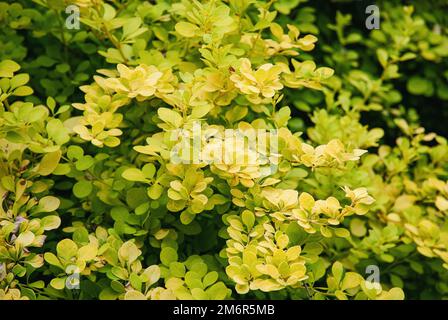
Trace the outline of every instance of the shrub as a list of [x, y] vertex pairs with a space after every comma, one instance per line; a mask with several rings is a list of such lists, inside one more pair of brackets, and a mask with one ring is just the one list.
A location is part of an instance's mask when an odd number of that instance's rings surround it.
[[[37, 0], [0, 4], [0, 299], [362, 299], [447, 298], [448, 257], [448, 149], [445, 126], [448, 86], [446, 18], [433, 12], [434, 7], [447, 5], [416, 2], [414, 6], [401, 6], [398, 1], [380, 2], [381, 29], [368, 31], [362, 22], [354, 22], [360, 3], [344, 5], [324, 2], [231, 0], [201, 1]], [[66, 8], [80, 9], [81, 28], [68, 29]]]

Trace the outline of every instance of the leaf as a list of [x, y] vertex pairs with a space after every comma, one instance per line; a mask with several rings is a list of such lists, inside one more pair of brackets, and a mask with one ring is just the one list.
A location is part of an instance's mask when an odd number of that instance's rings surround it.
[[175, 261], [176, 262], [171, 262], [169, 266], [170, 272], [174, 277], [182, 278], [185, 274], [185, 266], [183, 263]]
[[327, 79], [333, 76], [334, 72], [334, 70], [330, 68], [326, 67], [320, 67], [315, 70], [315, 75], [321, 79]]
[[407, 85], [407, 90], [411, 93], [415, 95], [423, 95], [433, 90], [433, 87], [432, 82], [424, 78], [416, 76], [413, 76], [408, 80]]
[[48, 216], [47, 216], [41, 219], [41, 225], [46, 231], [56, 229], [60, 226], [61, 222], [61, 220], [58, 216], [52, 215]]
[[313, 207], [315, 203], [315, 201], [313, 197], [309, 194], [305, 192], [302, 192], [299, 197], [299, 203], [302, 208], [308, 211], [310, 211]]
[[193, 221], [195, 217], [195, 215], [190, 213], [187, 211], [183, 211], [180, 216], [180, 219], [181, 223], [187, 225]]
[[47, 107], [52, 111], [50, 112], [54, 112], [54, 108], [56, 107], [56, 102], [52, 97], [48, 97], [47, 100]]
[[84, 171], [88, 169], [93, 166], [95, 162], [92, 156], [89, 155], [81, 157], [75, 164], [76, 169], [80, 171]]
[[358, 237], [362, 237], [366, 234], [367, 230], [365, 226], [365, 222], [360, 219], [356, 218], [355, 218], [351, 220], [350, 225], [350, 231], [353, 235]]
[[117, 300], [120, 295], [111, 288], [109, 287], [107, 287], [101, 291], [98, 297], [101, 300]]
[[78, 259], [85, 261], [89, 261], [95, 259], [95, 258], [97, 254], [98, 250], [96, 246], [92, 244], [89, 244], [82, 247], [78, 250]]
[[193, 288], [191, 291], [192, 295], [195, 300], [207, 300], [209, 299], [208, 296], [202, 288]]
[[76, 182], [74, 186], [73, 187], [73, 194], [78, 198], [84, 198], [90, 195], [93, 189], [93, 185], [91, 181], [83, 180]]
[[161, 185], [157, 184], [154, 184], [148, 188], [147, 193], [149, 197], [150, 198], [154, 200], [155, 200], [159, 199], [162, 194], [164, 189]]
[[125, 300], [147, 300], [146, 296], [140, 292], [135, 290], [127, 291], [124, 297]]
[[198, 259], [198, 261], [194, 263], [192, 263], [190, 267], [189, 267], [191, 271], [193, 271], [201, 278], [207, 274], [207, 264], [206, 264], [200, 259]]
[[145, 283], [146, 281], [146, 283], [148, 287], [155, 283], [160, 279], [161, 273], [160, 269], [158, 265], [153, 265], [149, 267], [145, 269], [145, 270], [142, 274], [142, 278]]
[[347, 229], [343, 228], [336, 228], [334, 231], [335, 235], [342, 238], [348, 238], [350, 237], [350, 233]]
[[140, 170], [136, 168], [128, 168], [130, 169], [126, 169], [122, 174], [122, 177], [127, 180], [131, 181], [142, 182], [149, 182], [148, 178], [147, 180], [144, 173]]
[[404, 300], [405, 296], [405, 295], [402, 289], [400, 288], [394, 288], [390, 289], [387, 295], [387, 299], [390, 300]]
[[55, 170], [54, 170], [52, 174], [57, 175], [66, 175], [70, 173], [71, 169], [69, 164], [67, 163], [62, 163], [64, 164], [59, 163]]
[[388, 54], [386, 50], [382, 48], [378, 48], [376, 52], [378, 59], [382, 67], [385, 68], [387, 64], [388, 58]]
[[106, 3], [103, 5], [104, 11], [104, 12], [103, 16], [104, 20], [109, 21], [115, 18], [116, 14], [116, 10], [115, 9], [112, 5]]
[[435, 202], [436, 207], [441, 211], [448, 211], [448, 200], [445, 198], [441, 196], [437, 196]]
[[142, 22], [140, 18], [141, 17], [133, 17], [135, 18], [130, 18], [126, 20], [126, 22], [123, 26], [123, 34], [122, 38], [125, 39], [133, 33], [137, 31], [139, 28]]
[[354, 272], [347, 272], [345, 275], [340, 287], [342, 291], [349, 289], [354, 288], [360, 285], [361, 281], [363, 281], [363, 278], [358, 274]]
[[179, 22], [175, 25], [175, 29], [181, 36], [188, 37], [194, 37], [199, 29], [199, 27], [191, 23], [182, 21], [183, 22]]
[[411, 60], [416, 58], [418, 56], [414, 53], [412, 52], [408, 52], [406, 53], [400, 57], [400, 61], [406, 61]]
[[76, 256], [77, 255], [78, 247], [75, 242], [70, 239], [65, 239], [63, 240], [62, 240], [57, 244], [56, 249], [58, 257], [59, 257], [68, 261], [71, 258]]
[[55, 114], [56, 115], [62, 114], [63, 113], [67, 111], [71, 108], [69, 105], [64, 105], [62, 106], [61, 106]]
[[215, 271], [211, 271], [213, 272], [209, 272], [204, 278], [203, 281], [204, 287], [206, 287], [210, 286], [215, 283], [218, 279], [218, 273]]
[[57, 197], [51, 196], [45, 196], [39, 200], [39, 204], [37, 210], [36, 210], [38, 213], [43, 212], [52, 212], [58, 209], [59, 205], [60, 205], [60, 201]]
[[67, 152], [67, 156], [70, 160], [79, 159], [84, 155], [84, 151], [81, 147], [73, 145], [72, 145], [68, 147]]
[[255, 220], [255, 216], [250, 210], [247, 210], [243, 211], [241, 218], [244, 224], [246, 225], [247, 229], [247, 230], [251, 230], [254, 224]]
[[128, 277], [129, 275], [126, 269], [127, 268], [118, 267], [116, 266], [111, 269], [112, 274], [120, 279], [124, 280], [128, 280]]
[[177, 251], [174, 249], [170, 247], [166, 247], [161, 250], [160, 257], [161, 262], [165, 265], [168, 266], [173, 262], [176, 262], [178, 258]]
[[208, 104], [204, 105], [202, 105], [193, 107], [191, 114], [191, 117], [194, 119], [199, 119], [203, 117], [210, 111], [212, 106]]
[[23, 246], [21, 247], [26, 247], [30, 245], [34, 242], [35, 236], [33, 232], [29, 231], [24, 231], [26, 232], [21, 233], [14, 242], [14, 243]]
[[30, 287], [38, 289], [43, 289], [45, 286], [45, 282], [41, 280], [39, 280], [29, 284]]
[[46, 252], [44, 255], [44, 257], [45, 261], [52, 265], [59, 267], [59, 268], [63, 269], [63, 267], [60, 262], [58, 258], [54, 254], [50, 252]]
[[338, 283], [341, 281], [343, 273], [343, 267], [341, 263], [337, 261], [333, 264], [332, 269], [332, 273], [335, 278], [337, 283]]
[[13, 95], [18, 96], [28, 96], [32, 94], [34, 92], [32, 88], [28, 86], [22, 86], [17, 88], [13, 91]]
[[156, 168], [154, 164], [150, 163], [147, 164], [142, 167], [142, 171], [144, 174], [146, 178], [153, 178], [156, 172]]
[[183, 120], [181, 115], [175, 111], [171, 109], [165, 108], [159, 108], [157, 112], [158, 112], [159, 118], [163, 121], [177, 128], [181, 127]]
[[43, 156], [37, 170], [37, 173], [42, 176], [46, 176], [51, 174], [56, 168], [60, 160], [61, 156], [62, 155], [60, 150], [56, 150], [58, 151], [48, 153]]
[[142, 252], [137, 247], [134, 243], [133, 241], [127, 241], [122, 245], [118, 251], [118, 256], [121, 262], [125, 262], [129, 265], [136, 261], [139, 256], [140, 256]]
[[338, 300], [348, 300], [348, 299], [345, 293], [340, 290], [336, 290], [338, 291], [335, 291], [335, 295]]
[[58, 290], [61, 290], [65, 288], [65, 278], [55, 278], [50, 281], [50, 285], [54, 288]]
[[46, 129], [49, 137], [55, 141], [57, 145], [62, 145], [69, 141], [70, 137], [67, 130], [59, 119], [51, 119], [47, 124]]
[[0, 62], [0, 77], [13, 77], [13, 73], [19, 70], [20, 69], [20, 65], [15, 62], [11, 60], [4, 60]]
[[10, 81], [11, 90], [22, 86], [29, 82], [29, 78], [30, 79], [28, 74], [22, 73], [24, 74], [19, 74], [14, 76]]

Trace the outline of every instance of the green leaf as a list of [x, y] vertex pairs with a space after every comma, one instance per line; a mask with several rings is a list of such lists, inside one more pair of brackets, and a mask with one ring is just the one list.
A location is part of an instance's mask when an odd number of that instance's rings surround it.
[[176, 262], [178, 258], [177, 251], [174, 249], [170, 247], [166, 247], [161, 250], [160, 257], [161, 261], [164, 265], [169, 266], [172, 262]]
[[299, 203], [302, 208], [308, 211], [310, 211], [313, 207], [315, 203], [315, 201], [313, 197], [309, 194], [305, 192], [302, 192], [299, 197]]
[[57, 197], [51, 196], [45, 196], [39, 200], [39, 204], [36, 211], [40, 213], [41, 212], [52, 212], [58, 209], [59, 205], [60, 205], [60, 201]]
[[135, 209], [135, 214], [138, 215], [142, 215], [148, 212], [150, 205], [150, 203], [148, 202], [146, 202], [140, 205], [136, 208]]
[[387, 64], [388, 58], [388, 54], [386, 50], [381, 48], [378, 48], [376, 52], [378, 59], [382, 67], [385, 68]]
[[339, 262], [337, 261], [333, 264], [332, 269], [332, 273], [335, 278], [337, 283], [338, 283], [342, 280], [343, 272], [344, 270], [342, 264]]
[[115, 281], [111, 281], [110, 285], [112, 289], [116, 292], [120, 294], [123, 293], [127, 292], [126, 291], [125, 287], [121, 282], [114, 280]]
[[354, 288], [360, 285], [361, 281], [363, 281], [363, 278], [358, 274], [354, 272], [347, 272], [345, 275], [343, 280], [341, 284], [341, 290], [345, 290]]
[[41, 121], [48, 117], [48, 109], [42, 106], [36, 106], [38, 107], [34, 107], [28, 115], [27, 113], [27, 121], [31, 123], [32, 122], [36, 122]]
[[159, 199], [162, 194], [164, 189], [161, 185], [157, 184], [153, 184], [155, 185], [150, 186], [147, 191], [148, 197], [154, 200], [155, 200]]
[[67, 152], [67, 156], [70, 160], [79, 159], [84, 156], [84, 152], [82, 148], [78, 146], [76, 146], [72, 145], [68, 147]]
[[74, 186], [73, 187], [73, 194], [78, 198], [84, 198], [88, 196], [89, 196], [93, 189], [93, 185], [91, 181], [83, 180], [76, 182]]
[[53, 253], [47, 252], [44, 255], [44, 257], [45, 261], [52, 265], [59, 267], [59, 268], [63, 269], [63, 267], [58, 258]]
[[45, 286], [45, 282], [41, 280], [39, 280], [29, 284], [30, 287], [38, 289], [43, 289]]
[[255, 215], [249, 210], [244, 210], [241, 217], [243, 222], [247, 228], [247, 230], [251, 230], [254, 224], [255, 220]]
[[350, 225], [350, 230], [353, 235], [358, 237], [362, 237], [366, 234], [367, 230], [365, 226], [365, 222], [360, 219], [356, 218], [355, 218], [351, 220]]
[[129, 273], [128, 272], [125, 268], [114, 266], [111, 270], [112, 274], [120, 279], [124, 280], [128, 280]]
[[185, 266], [183, 263], [175, 261], [176, 262], [171, 262], [169, 265], [170, 273], [175, 277], [181, 278], [182, 277], [185, 275]]
[[146, 268], [141, 277], [142, 277], [143, 282], [146, 282], [147, 287], [150, 286], [155, 283], [159, 280], [161, 275], [161, 271], [158, 265], [153, 265], [147, 268]]
[[411, 93], [417, 95], [423, 95], [429, 92], [433, 91], [433, 87], [432, 83], [428, 80], [417, 76], [413, 76], [408, 80], [407, 85], [407, 90]]
[[350, 237], [350, 233], [347, 229], [343, 228], [336, 228], [334, 231], [335, 235], [339, 237], [345, 238], [349, 238]]
[[43, 226], [44, 230], [48, 231], [49, 230], [57, 229], [60, 225], [61, 224], [61, 220], [58, 216], [52, 215], [48, 216], [47, 216], [41, 219], [41, 226]]
[[4, 60], [0, 62], [0, 77], [13, 77], [14, 72], [18, 71], [20, 69], [20, 65], [15, 62], [11, 60]]
[[13, 91], [13, 95], [18, 96], [28, 96], [32, 94], [34, 92], [32, 88], [28, 86], [22, 86], [17, 88]]
[[59, 257], [68, 261], [71, 257], [76, 257], [78, 251], [78, 247], [75, 242], [70, 239], [64, 239], [57, 244], [56, 249], [58, 257]]
[[61, 156], [62, 155], [60, 150], [57, 151], [48, 153], [44, 155], [38, 167], [37, 172], [38, 174], [42, 176], [46, 176], [52, 173], [56, 168], [60, 160]]
[[92, 156], [89, 155], [81, 157], [75, 164], [76, 169], [80, 171], [84, 171], [88, 169], [92, 166], [93, 166], [95, 162]]
[[129, 212], [127, 208], [125, 207], [121, 207], [121, 206], [119, 207], [115, 207], [111, 209], [111, 217], [116, 221], [127, 221], [129, 218]]
[[147, 180], [144, 173], [140, 170], [136, 168], [128, 168], [130, 169], [126, 169], [122, 174], [122, 177], [127, 180], [131, 181], [140, 182], [149, 182], [148, 178]]
[[133, 263], [140, 256], [142, 252], [137, 247], [133, 241], [127, 241], [122, 245], [118, 251], [118, 256], [120, 260], [120, 261], [125, 262], [129, 265]]
[[154, 164], [150, 163], [149, 163], [144, 166], [143, 165], [142, 171], [144, 174], [146, 178], [153, 178], [156, 172], [156, 168]]
[[14, 76], [10, 81], [11, 90], [22, 86], [29, 82], [29, 75], [24, 73], [25, 74], [19, 74]]
[[29, 231], [26, 231], [20, 234], [19, 235], [14, 242], [15, 244], [20, 245], [23, 247], [26, 247], [30, 245], [34, 242], [35, 238], [35, 236], [33, 232]]
[[170, 124], [176, 128], [178, 128], [182, 126], [183, 120], [181, 115], [175, 111], [171, 109], [165, 108], [159, 108], [157, 112], [158, 112], [159, 118], [166, 123]]
[[58, 145], [62, 145], [68, 142], [70, 139], [68, 132], [68, 131], [64, 126], [62, 122], [58, 119], [51, 119], [47, 124], [46, 129], [49, 137], [55, 141]]
[[50, 281], [50, 285], [54, 288], [58, 290], [61, 290], [65, 288], [65, 278], [55, 278]]
[[188, 37], [194, 37], [199, 29], [199, 27], [191, 23], [182, 21], [183, 22], [180, 22], [175, 25], [175, 29], [181, 36]]
[[199, 119], [203, 117], [210, 111], [212, 106], [207, 104], [205, 105], [196, 106], [192, 108], [191, 117], [195, 119]]
[[135, 290], [127, 291], [124, 297], [125, 300], [147, 300], [146, 296], [140, 292]]
[[218, 279], [218, 273], [215, 271], [211, 271], [213, 272], [209, 272], [203, 279], [204, 288], [210, 286], [215, 283]]
[[78, 249], [78, 259], [82, 260], [83, 261], [89, 261], [95, 259], [97, 255], [98, 251], [97, 247], [95, 245], [91, 244], [88, 244]]

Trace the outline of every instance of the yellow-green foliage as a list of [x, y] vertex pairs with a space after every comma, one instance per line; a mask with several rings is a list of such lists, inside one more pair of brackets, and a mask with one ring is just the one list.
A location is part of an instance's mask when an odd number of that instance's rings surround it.
[[[382, 28], [371, 32], [351, 30], [351, 17], [338, 12], [329, 26], [316, 24], [321, 14], [300, 1], [206, 0], [157, 1], [79, 0], [62, 1], [38, 0], [0, 5], [0, 299], [361, 299], [448, 298], [448, 147], [446, 138], [423, 129], [414, 106], [406, 108], [406, 102], [416, 94], [434, 98], [435, 105], [447, 98], [448, 30], [414, 9], [394, 3], [382, 4]], [[272, 132], [266, 152], [246, 148], [247, 140], [259, 131]], [[72, 3], [80, 8], [81, 29], [66, 29], [64, 8]], [[405, 68], [408, 61], [425, 66], [427, 72], [421, 75]], [[380, 272], [380, 282], [372, 283], [368, 269], [374, 265]], [[38, 57], [26, 57], [35, 41], [40, 42]], [[228, 129], [238, 129], [239, 134], [228, 135]], [[221, 154], [222, 162], [208, 161]]]

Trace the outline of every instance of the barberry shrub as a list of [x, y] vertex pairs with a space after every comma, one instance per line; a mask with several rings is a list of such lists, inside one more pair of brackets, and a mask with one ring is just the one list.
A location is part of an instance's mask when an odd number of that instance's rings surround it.
[[[433, 13], [433, 6], [420, 3], [405, 7], [394, 1], [380, 2], [382, 28], [371, 31], [353, 21], [351, 13], [334, 12], [335, 4], [301, 1], [209, 0], [154, 1], [132, 0], [26, 0], [0, 3], [0, 299], [341, 299], [448, 298], [448, 146], [439, 122], [446, 120], [448, 35], [445, 18]], [[417, 102], [438, 115], [432, 121]], [[421, 122], [438, 133], [427, 132]]]

